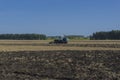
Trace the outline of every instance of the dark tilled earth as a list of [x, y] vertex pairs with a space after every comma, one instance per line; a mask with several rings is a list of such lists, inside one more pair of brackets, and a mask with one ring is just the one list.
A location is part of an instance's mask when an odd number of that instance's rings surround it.
[[71, 51], [67, 50], [69, 51], [29, 51], [11, 52], [0, 52], [0, 80], [120, 80], [120, 50], [113, 51], [115, 50], [107, 51], [96, 50], [92, 51]]

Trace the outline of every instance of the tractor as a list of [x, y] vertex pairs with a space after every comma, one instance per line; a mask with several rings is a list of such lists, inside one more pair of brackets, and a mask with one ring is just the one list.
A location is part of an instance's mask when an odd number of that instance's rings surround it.
[[67, 44], [68, 42], [68, 38], [64, 36], [65, 37], [59, 37], [59, 38], [54, 40], [54, 41], [48, 43], [51, 44]]

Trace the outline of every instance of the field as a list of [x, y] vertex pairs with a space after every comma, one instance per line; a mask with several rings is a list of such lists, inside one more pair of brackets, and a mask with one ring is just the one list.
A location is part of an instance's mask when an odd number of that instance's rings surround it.
[[42, 41], [36, 40], [1, 40], [0, 43], [0, 80], [120, 80], [120, 40], [90, 40], [83, 40], [81, 41], [77, 40], [73, 40], [71, 41], [67, 44], [47, 44], [51, 41], [49, 40]]
[[120, 40], [96, 40], [98, 41], [92, 40], [93, 41], [87, 40], [81, 41], [77, 40], [73, 40], [71, 41], [66, 45], [67, 44], [62, 44], [58, 45], [54, 44], [50, 45], [52, 44], [47, 44], [51, 41], [47, 40], [40, 40], [42, 41], [38, 40], [1, 40], [0, 43], [0, 51], [42, 51], [40, 50], [44, 51], [49, 50], [47, 51], [56, 50], [119, 50], [120, 48]]

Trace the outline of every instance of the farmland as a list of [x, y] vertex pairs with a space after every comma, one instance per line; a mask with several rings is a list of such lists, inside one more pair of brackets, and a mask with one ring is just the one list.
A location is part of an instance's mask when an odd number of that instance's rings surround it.
[[119, 80], [120, 78], [120, 40], [81, 40], [83, 41], [75, 40], [69, 41], [69, 43], [67, 44], [47, 44], [51, 41], [49, 40], [1, 40], [0, 43], [0, 80]]
[[119, 50], [120, 48], [120, 41], [118, 40], [96, 40], [98, 41], [93, 40], [89, 41], [91, 40], [84, 40], [86, 41], [82, 40], [84, 41], [74, 40], [70, 41], [67, 45], [65, 44], [56, 44], [58, 45], [54, 44], [47, 44], [51, 41], [49, 40], [1, 40], [0, 43], [0, 51], [37, 51], [46, 50], [44, 51], [49, 50], [47, 51], [52, 50]]

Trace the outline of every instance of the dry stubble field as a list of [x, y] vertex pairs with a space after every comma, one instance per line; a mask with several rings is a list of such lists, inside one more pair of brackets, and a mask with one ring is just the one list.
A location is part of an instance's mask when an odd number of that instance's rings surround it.
[[0, 43], [0, 80], [120, 80], [120, 40], [90, 40], [83, 40], [81, 41], [77, 40], [73, 40], [71, 41], [67, 44], [51, 44], [53, 45], [48, 44], [49, 40], [42, 41], [38, 40], [1, 40]]

